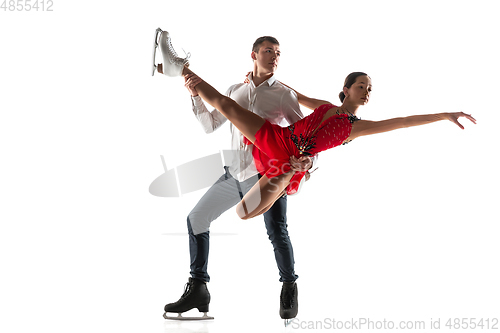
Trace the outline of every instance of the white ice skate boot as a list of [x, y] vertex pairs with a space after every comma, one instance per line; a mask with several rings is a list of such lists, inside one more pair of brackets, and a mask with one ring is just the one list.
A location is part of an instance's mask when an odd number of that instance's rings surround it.
[[163, 60], [163, 74], [173, 77], [177, 76], [181, 76], [183, 68], [189, 64], [188, 60], [190, 56], [188, 53], [185, 58], [180, 58], [177, 54], [172, 45], [169, 33], [158, 28], [155, 32], [155, 37], [153, 49], [152, 76], [155, 72], [157, 70], [157, 66], [155, 60], [156, 54], [156, 50], [159, 46]]

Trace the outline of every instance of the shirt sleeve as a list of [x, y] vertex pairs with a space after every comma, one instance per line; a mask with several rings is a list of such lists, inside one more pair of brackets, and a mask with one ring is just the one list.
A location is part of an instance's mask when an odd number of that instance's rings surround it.
[[[284, 117], [288, 123], [288, 124], [292, 124], [305, 117], [304, 116], [299, 106], [297, 94], [292, 90], [286, 90], [282, 96], [281, 104], [281, 108]], [[309, 172], [315, 171], [318, 167], [318, 154], [312, 157], [312, 165]]]
[[281, 100], [281, 108], [284, 117], [288, 123], [288, 124], [292, 124], [305, 117], [304, 116], [299, 105], [297, 95], [293, 90], [288, 90], [288, 89], [284, 91]]
[[[205, 104], [200, 96], [191, 97], [193, 111], [198, 120], [206, 133], [211, 133], [223, 125], [227, 120], [223, 114], [216, 109], [210, 111], [206, 108]], [[233, 87], [232, 85], [227, 91], [225, 95], [229, 97]]]

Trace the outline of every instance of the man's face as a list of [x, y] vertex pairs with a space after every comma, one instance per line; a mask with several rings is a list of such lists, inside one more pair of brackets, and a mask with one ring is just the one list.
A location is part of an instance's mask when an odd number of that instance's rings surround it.
[[278, 66], [280, 55], [280, 50], [279, 45], [272, 43], [268, 41], [264, 41], [260, 46], [258, 53], [252, 52], [252, 57], [255, 61], [259, 70], [274, 73]]

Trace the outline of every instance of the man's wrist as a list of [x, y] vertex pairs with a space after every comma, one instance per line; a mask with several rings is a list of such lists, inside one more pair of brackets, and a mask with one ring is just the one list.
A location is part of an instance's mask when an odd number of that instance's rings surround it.
[[191, 96], [192, 101], [195, 106], [199, 107], [203, 105], [203, 102], [200, 96], [198, 95], [196, 96]]

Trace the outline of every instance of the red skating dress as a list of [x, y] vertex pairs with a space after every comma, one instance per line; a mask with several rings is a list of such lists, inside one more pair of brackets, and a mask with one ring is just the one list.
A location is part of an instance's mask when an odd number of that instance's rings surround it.
[[[321, 121], [328, 110], [335, 106], [331, 104], [326, 104], [315, 109], [313, 113], [293, 124], [287, 127], [272, 124], [266, 121], [256, 134], [256, 140], [253, 144], [259, 149], [253, 149], [253, 156], [258, 171], [269, 178], [275, 177], [285, 173], [291, 170], [289, 160], [292, 155], [298, 158], [302, 156], [313, 156], [320, 152], [337, 146], [343, 144], [350, 134], [353, 122], [360, 119], [354, 116], [345, 114], [338, 114], [330, 117], [321, 124]], [[306, 172], [296, 172], [292, 178], [287, 188], [287, 194], [294, 194], [298, 191], [300, 182]]]

